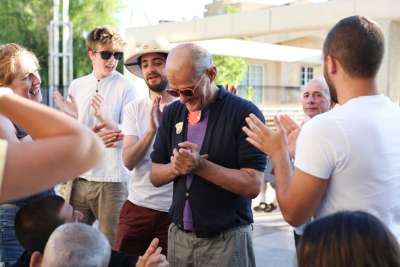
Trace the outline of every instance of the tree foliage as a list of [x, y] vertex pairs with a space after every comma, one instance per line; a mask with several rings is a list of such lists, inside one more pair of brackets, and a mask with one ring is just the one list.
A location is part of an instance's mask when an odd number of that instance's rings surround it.
[[247, 70], [248, 65], [244, 59], [236, 57], [223, 56], [215, 55], [213, 57], [213, 61], [218, 70], [216, 81], [217, 84], [225, 85], [226, 84], [233, 85], [237, 85], [243, 78]]
[[[47, 28], [49, 23], [53, 18], [53, 0], [0, 0], [0, 24], [1, 28], [0, 35], [0, 44], [13, 42], [24, 46], [35, 53], [38, 58], [41, 65], [41, 74], [43, 82], [43, 88], [47, 86], [48, 70], [48, 32]], [[119, 10], [121, 6], [121, 0], [70, 0], [70, 19], [73, 25], [73, 29], [74, 77], [81, 76], [90, 72], [91, 66], [86, 54], [85, 37], [88, 32], [95, 27], [105, 24], [115, 26], [116, 22], [116, 14]]]

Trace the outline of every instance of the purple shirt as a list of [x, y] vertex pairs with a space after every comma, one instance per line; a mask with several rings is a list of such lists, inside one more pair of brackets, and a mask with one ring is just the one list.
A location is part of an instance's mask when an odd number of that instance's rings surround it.
[[[197, 145], [199, 152], [201, 148], [203, 143], [208, 121], [208, 110], [206, 109], [202, 111], [202, 117], [200, 121], [195, 124], [188, 124], [187, 141], [191, 142]], [[185, 230], [193, 231], [193, 224], [192, 213], [190, 205], [188, 199], [189, 194], [189, 190], [193, 180], [193, 174], [187, 174], [186, 177], [186, 185], [187, 191], [186, 195], [187, 197], [184, 208], [183, 219], [183, 226]]]

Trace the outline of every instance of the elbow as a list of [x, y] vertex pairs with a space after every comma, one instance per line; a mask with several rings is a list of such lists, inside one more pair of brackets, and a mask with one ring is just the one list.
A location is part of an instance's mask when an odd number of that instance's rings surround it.
[[247, 198], [253, 199], [257, 197], [259, 195], [260, 191], [260, 189], [254, 188], [252, 189], [250, 189], [245, 191], [243, 196]]
[[244, 191], [242, 195], [247, 198], [253, 199], [257, 197], [261, 191], [261, 183], [260, 179], [256, 178], [258, 179], [253, 180], [255, 181], [250, 184], [252, 185], [245, 185], [244, 187]]
[[132, 165], [125, 153], [123, 153], [123, 162], [125, 167], [130, 171], [132, 171], [134, 168], [135, 167], [133, 163]]
[[152, 165], [150, 175], [150, 180], [154, 187], [159, 187], [163, 185], [156, 176], [154, 171], [154, 167], [152, 163]]
[[294, 227], [300, 226], [300, 225], [304, 224], [307, 220], [301, 217], [295, 212], [291, 212], [286, 210], [287, 209], [282, 209], [282, 206], [281, 208], [281, 212], [283, 216], [285, 221], [290, 225]]

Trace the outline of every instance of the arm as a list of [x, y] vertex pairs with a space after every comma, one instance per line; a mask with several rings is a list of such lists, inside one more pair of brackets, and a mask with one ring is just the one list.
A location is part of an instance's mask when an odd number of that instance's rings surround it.
[[[149, 126], [143, 137], [140, 139], [134, 135], [128, 135], [124, 138], [123, 145], [123, 156], [124, 164], [130, 171], [134, 168], [139, 161], [143, 159], [150, 147], [157, 130], [161, 116], [160, 106], [159, 108], [161, 97], [157, 96], [153, 101], [152, 108], [151, 107]], [[131, 118], [129, 117], [133, 116], [132, 112], [129, 106], [124, 110], [124, 129], [132, 129], [132, 125], [136, 119], [135, 117]], [[129, 131], [136, 132], [133, 127], [133, 131], [129, 130]], [[132, 111], [135, 112], [135, 110]]]
[[227, 168], [219, 165], [207, 160], [207, 155], [200, 156], [196, 145], [187, 141], [179, 144], [179, 150], [174, 150], [173, 156], [171, 159], [171, 164], [169, 167], [171, 174], [175, 173], [180, 176], [182, 175], [186, 175], [193, 172], [195, 174], [225, 189], [226, 190], [245, 197], [254, 198], [260, 193], [261, 181], [263, 173], [250, 168], [234, 169]]
[[249, 198], [255, 198], [260, 193], [261, 183], [263, 177], [263, 173], [259, 171], [252, 169], [248, 168], [236, 169], [230, 169], [216, 164], [206, 159], [202, 158], [198, 167], [194, 172], [197, 175], [221, 187], [226, 190], [241, 196]]
[[275, 117], [275, 122], [277, 126], [277, 131], [272, 131], [259, 121], [254, 115], [250, 115], [246, 120], [248, 127], [242, 128], [248, 136], [247, 140], [256, 147], [265, 153], [270, 155], [274, 165], [274, 169], [276, 180], [276, 190], [278, 201], [284, 217], [287, 222], [295, 226], [299, 225], [307, 221], [315, 212], [319, 206], [328, 186], [328, 181], [311, 175], [296, 169], [294, 173], [290, 163], [288, 147], [284, 129], [277, 117]]
[[159, 187], [170, 182], [171, 182], [179, 175], [174, 168], [173, 169], [172, 163], [164, 164], [154, 163], [153, 161], [151, 168], [151, 180], [152, 184], [156, 187]]
[[92, 167], [102, 155], [103, 147], [99, 139], [88, 129], [65, 115], [58, 112], [54, 111], [47, 107], [19, 97], [14, 95], [2, 95], [0, 98], [0, 113], [27, 130], [35, 141], [31, 142], [13, 143], [9, 143], [8, 148], [1, 190], [0, 201], [4, 201], [8, 199], [20, 197], [29, 194], [38, 192], [59, 183], [75, 177]]
[[75, 99], [72, 95], [68, 95], [68, 99], [64, 99], [64, 98], [60, 93], [58, 90], [54, 90], [53, 95], [53, 99], [56, 106], [60, 111], [64, 113], [73, 118], [77, 119], [78, 117], [78, 110], [77, 105]]

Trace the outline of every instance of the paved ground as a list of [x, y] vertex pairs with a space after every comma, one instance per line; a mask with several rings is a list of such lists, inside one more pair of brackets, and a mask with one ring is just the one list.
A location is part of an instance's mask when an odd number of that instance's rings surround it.
[[[292, 227], [285, 222], [279, 210], [277, 209], [270, 213], [262, 212], [253, 212], [254, 218], [253, 242], [255, 253], [257, 267], [293, 267], [297, 266], [296, 256], [294, 242]], [[269, 186], [267, 192], [266, 202], [269, 203], [273, 201], [275, 193]], [[253, 207], [259, 204], [259, 197], [253, 200]]]
[[291, 267], [296, 266], [296, 258], [292, 229], [289, 225], [285, 223], [279, 211], [276, 210], [270, 213], [258, 212], [254, 212], [254, 216], [255, 224], [254, 222], [253, 240], [257, 267]]

